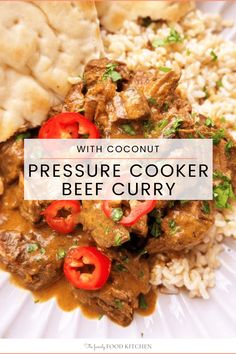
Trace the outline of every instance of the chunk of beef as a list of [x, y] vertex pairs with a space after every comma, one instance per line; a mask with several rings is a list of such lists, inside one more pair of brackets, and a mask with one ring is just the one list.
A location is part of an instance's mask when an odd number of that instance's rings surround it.
[[84, 85], [82, 81], [81, 83], [74, 85], [72, 87], [66, 97], [63, 107], [63, 111], [74, 112], [81, 112], [82, 109], [83, 111], [84, 103], [84, 96], [82, 92]]
[[[99, 59], [91, 60], [86, 66], [84, 72], [84, 80], [88, 88], [92, 86], [103, 79], [105, 72], [107, 68], [107, 65], [112, 64], [116, 65], [115, 66], [114, 70], [115, 69], [121, 76], [123, 80], [129, 80], [130, 76], [130, 74], [127, 68], [126, 64], [122, 63], [118, 61], [113, 61], [106, 58], [101, 58], [103, 59]], [[107, 79], [110, 80], [110, 78]]]
[[150, 109], [147, 100], [143, 94], [142, 91], [137, 89], [133, 87], [130, 87], [125, 90], [121, 92], [117, 92], [114, 97], [111, 103], [107, 105], [106, 109], [107, 109], [109, 121], [113, 122], [119, 120], [131, 120], [142, 119], [147, 118], [150, 114]]
[[150, 289], [149, 280], [149, 269], [147, 261], [138, 257], [135, 258], [127, 252], [108, 251], [107, 255], [113, 260], [111, 274], [108, 281], [102, 289], [94, 291], [86, 291], [78, 289], [73, 290], [79, 301], [102, 314], [106, 315], [115, 322], [123, 326], [129, 325], [133, 319], [134, 309], [138, 307], [138, 299], [140, 294], [147, 294]]
[[81, 211], [79, 215], [79, 221], [83, 226], [84, 231], [89, 231], [97, 244], [103, 248], [108, 248], [114, 246], [119, 246], [130, 239], [129, 231], [121, 225], [117, 224], [111, 219], [106, 216], [102, 210], [102, 201], [83, 201], [83, 206]]
[[153, 238], [149, 239], [146, 249], [150, 254], [159, 252], [170, 251], [180, 251], [186, 248], [192, 247], [200, 243], [203, 239], [206, 233], [213, 224], [214, 220], [212, 209], [209, 214], [203, 212], [203, 202], [199, 201], [194, 201], [192, 202], [188, 202], [183, 205], [177, 206], [169, 211], [162, 221], [162, 225], [163, 235], [160, 237], [155, 239]]
[[165, 102], [172, 101], [173, 96], [175, 95], [175, 91], [177, 87], [180, 78], [180, 74], [175, 72], [176, 71], [171, 71], [167, 73], [160, 73], [156, 71], [152, 71], [148, 73], [147, 71], [138, 71], [133, 77], [130, 83], [131, 86], [138, 87], [142, 90], [146, 98], [155, 100], [155, 106], [161, 107]]
[[[63, 238], [60, 236], [56, 236], [50, 229], [46, 228], [25, 233], [14, 231], [0, 231], [0, 261], [6, 266], [9, 271], [18, 275], [27, 289], [34, 290], [42, 289], [49, 286], [60, 278], [63, 274], [62, 265], [63, 267], [63, 259], [58, 259], [57, 254], [60, 245], [62, 249], [67, 250], [72, 243], [72, 238]], [[61, 239], [59, 243], [57, 242], [59, 237]]]
[[23, 140], [17, 140], [13, 138], [8, 141], [2, 144], [0, 148], [0, 157], [1, 155], [0, 164], [0, 173], [3, 178], [4, 178], [4, 183], [9, 184], [15, 181], [19, 176], [20, 172], [22, 169], [24, 162], [23, 158], [24, 160]]
[[18, 187], [15, 197], [16, 198], [18, 199], [18, 205], [20, 214], [27, 220], [33, 224], [39, 223], [42, 219], [42, 212], [50, 203], [50, 201], [32, 200], [25, 200], [24, 197], [24, 182], [23, 173], [20, 173]]

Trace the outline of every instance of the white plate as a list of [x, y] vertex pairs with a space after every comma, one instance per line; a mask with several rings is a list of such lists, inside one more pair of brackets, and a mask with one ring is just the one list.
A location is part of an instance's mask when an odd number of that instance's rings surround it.
[[[9, 283], [7, 273], [0, 272], [0, 338], [141, 338], [141, 332], [144, 338], [151, 338], [206, 337], [210, 338], [235, 337], [236, 333], [236, 314], [235, 310], [236, 288], [236, 242], [229, 240], [225, 246], [225, 252], [221, 253], [222, 266], [217, 272], [216, 277], [217, 287], [211, 291], [211, 300], [190, 299], [184, 294], [170, 296], [166, 295], [159, 295], [156, 312], [147, 318], [136, 315], [134, 320], [130, 326], [126, 328], [119, 327], [105, 317], [101, 320], [88, 320], [81, 313], [79, 309], [68, 313], [59, 309], [54, 300], [41, 304], [35, 304], [30, 293], [15, 287]], [[199, 3], [199, 7], [208, 12], [221, 12], [225, 18], [234, 20], [236, 12], [236, 4], [228, 1], [215, 1]], [[225, 31], [225, 36], [231, 39], [236, 38], [236, 33], [233, 29]]]

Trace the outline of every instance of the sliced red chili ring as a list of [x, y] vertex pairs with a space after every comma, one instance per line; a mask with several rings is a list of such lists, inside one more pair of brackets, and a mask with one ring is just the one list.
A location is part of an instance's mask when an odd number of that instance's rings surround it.
[[[149, 201], [145, 201], [139, 204], [135, 207], [133, 208], [127, 216], [122, 216], [122, 218], [117, 222], [120, 224], [124, 226], [129, 227], [135, 224], [142, 216], [147, 214], [152, 211], [155, 207], [156, 206], [156, 202], [155, 200], [151, 200]], [[113, 209], [110, 205], [111, 201], [103, 201], [102, 207], [103, 211], [107, 217], [112, 218], [112, 215]]]
[[70, 250], [65, 259], [64, 266], [64, 273], [69, 282], [77, 288], [81, 289], [90, 290], [96, 290], [102, 288], [106, 283], [110, 273], [111, 267], [111, 261], [106, 255], [101, 252], [95, 247], [84, 246], [82, 247], [78, 247]]
[[40, 129], [39, 134], [39, 139], [65, 139], [70, 138], [74, 139], [78, 138], [82, 138], [86, 136], [91, 139], [96, 139], [100, 137], [99, 131], [97, 127], [89, 120], [82, 115], [78, 113], [65, 112], [57, 115], [53, 117], [46, 121]]
[[42, 212], [48, 225], [54, 230], [60, 233], [65, 234], [71, 233], [75, 228], [78, 223], [78, 216], [80, 212], [81, 208], [79, 201], [71, 201], [54, 201]]

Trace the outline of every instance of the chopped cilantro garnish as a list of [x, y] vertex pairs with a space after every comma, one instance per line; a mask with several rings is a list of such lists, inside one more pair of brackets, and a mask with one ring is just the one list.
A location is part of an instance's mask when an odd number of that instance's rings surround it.
[[213, 194], [215, 202], [217, 208], [228, 208], [229, 206], [229, 199], [235, 199], [235, 196], [232, 187], [231, 183], [228, 181], [224, 181], [219, 184], [213, 187]]
[[149, 103], [153, 105], [156, 105], [157, 103], [156, 99], [153, 97], [149, 97], [148, 100]]
[[164, 39], [157, 38], [152, 41], [152, 45], [155, 49], [156, 48], [166, 45], [164, 44], [167, 44], [166, 40]]
[[149, 133], [153, 128], [153, 122], [150, 120], [146, 120], [144, 121], [143, 122], [143, 126], [144, 132], [145, 132]]
[[116, 271], [126, 272], [127, 270], [122, 264], [118, 263], [117, 265], [116, 263], [114, 267]]
[[145, 297], [143, 294], [140, 294], [139, 299], [139, 308], [142, 309], [147, 309], [148, 305]]
[[202, 208], [200, 209], [204, 212], [202, 213], [209, 214], [210, 214], [210, 207], [209, 202], [205, 201], [203, 201], [202, 204]]
[[22, 133], [17, 135], [15, 139], [16, 141], [23, 140], [27, 138], [30, 138], [31, 137], [31, 133], [29, 132], [25, 132], [27, 133]]
[[218, 208], [228, 208], [229, 206], [228, 202], [230, 198], [235, 198], [235, 196], [232, 188], [231, 179], [225, 175], [220, 171], [214, 171], [213, 175], [213, 179], [216, 180], [220, 178], [221, 182], [213, 187], [213, 194], [217, 209]]
[[131, 126], [133, 125], [128, 124], [124, 124], [122, 125], [121, 126], [122, 130], [126, 133], [130, 135], [135, 135], [136, 133], [133, 127]]
[[212, 49], [210, 53], [210, 54], [212, 58], [212, 61], [217, 61], [218, 60], [218, 56], [216, 54]]
[[159, 69], [161, 71], [165, 73], [167, 73], [171, 71], [172, 69], [172, 68], [164, 66], [160, 66]]
[[161, 235], [161, 231], [160, 224], [156, 222], [153, 223], [153, 224], [150, 232], [152, 236], [157, 238], [158, 237]]
[[216, 86], [219, 88], [224, 86], [223, 85], [222, 80], [217, 80], [216, 82]]
[[169, 44], [176, 43], [182, 43], [183, 41], [183, 39], [178, 31], [173, 28], [171, 28], [170, 32], [167, 38], [166, 39], [167, 43], [171, 43]]
[[28, 244], [27, 247], [27, 252], [30, 253], [37, 251], [39, 249], [39, 245], [35, 243], [31, 243], [33, 244]]
[[163, 119], [157, 123], [157, 125], [158, 129], [162, 130], [163, 129], [167, 126], [169, 121], [167, 120], [169, 119], [164, 118], [166, 119]]
[[230, 140], [226, 143], [225, 148], [225, 152], [227, 157], [229, 158], [230, 157], [230, 153], [233, 146], [233, 142]]
[[186, 55], [188, 56], [192, 53], [191, 52], [188, 48], [186, 51]]
[[150, 217], [155, 219], [154, 220], [154, 221], [151, 228], [150, 232], [153, 237], [158, 237], [160, 236], [162, 231], [161, 230], [161, 214], [159, 209], [155, 209], [150, 213]]
[[112, 211], [111, 216], [112, 220], [116, 222], [120, 221], [122, 219], [123, 215], [123, 210], [120, 208], [114, 208]]
[[104, 73], [102, 77], [103, 80], [107, 80], [109, 77], [113, 82], [117, 82], [117, 81], [122, 79], [120, 73], [115, 70], [117, 66], [118, 65], [114, 63], [110, 63], [106, 65], [106, 68]]
[[203, 98], [208, 99], [210, 96], [209, 92], [206, 86], [203, 88], [203, 92], [205, 93], [205, 97]]
[[226, 118], [223, 116], [221, 116], [220, 119], [221, 123], [225, 123], [226, 122]]
[[180, 227], [176, 225], [176, 224], [175, 220], [169, 220], [168, 224], [170, 229], [171, 229], [170, 234], [172, 235], [179, 231], [180, 229]]
[[117, 246], [117, 247], [121, 245], [122, 239], [120, 235], [118, 233], [115, 237], [115, 246]]
[[212, 134], [213, 144], [215, 145], [219, 144], [220, 140], [225, 137], [225, 133], [224, 129], [219, 129], [219, 130]]
[[43, 256], [46, 252], [45, 248], [41, 248], [40, 251], [40, 252]]
[[139, 252], [140, 257], [141, 256], [144, 255], [148, 253], [146, 249], [141, 249]]
[[208, 117], [207, 119], [206, 117], [205, 124], [206, 126], [210, 127], [214, 127], [214, 123], [212, 119], [213, 118]]
[[168, 36], [167, 37], [163, 39], [157, 38], [153, 40], [152, 45], [155, 49], [156, 48], [167, 45], [177, 43], [181, 43], [183, 42], [183, 38], [181, 36], [179, 32], [172, 28], [171, 28]]
[[114, 302], [115, 306], [117, 309], [121, 309], [123, 305], [123, 302], [121, 300], [117, 299], [115, 299]]
[[78, 112], [84, 112], [85, 110], [85, 108], [81, 108], [76, 111]]
[[205, 139], [205, 136], [198, 130], [196, 130], [196, 132], [201, 139]]
[[169, 128], [164, 131], [164, 136], [169, 136], [176, 133], [179, 129], [183, 121], [181, 120], [183, 119], [177, 118], [176, 119], [173, 124], [172, 124], [170, 128]]
[[163, 111], [166, 112], [168, 111], [169, 107], [169, 106], [168, 102], [164, 102], [163, 106], [162, 107]]
[[59, 260], [64, 259], [66, 255], [66, 251], [63, 249], [59, 249], [57, 252], [57, 259]]
[[215, 170], [213, 173], [213, 178], [214, 180], [221, 179], [222, 181], [226, 181], [230, 182], [231, 180], [228, 176], [224, 175], [221, 171]]
[[189, 202], [189, 200], [180, 200], [180, 204], [183, 205]]

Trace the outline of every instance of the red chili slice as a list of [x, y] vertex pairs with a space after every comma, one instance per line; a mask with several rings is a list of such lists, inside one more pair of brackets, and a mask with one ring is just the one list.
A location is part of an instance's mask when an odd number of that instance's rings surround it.
[[65, 234], [71, 233], [75, 228], [78, 223], [78, 216], [80, 212], [81, 207], [79, 201], [71, 201], [53, 201], [42, 213], [44, 216], [47, 223], [51, 228], [60, 233]]
[[90, 121], [82, 115], [78, 113], [65, 112], [57, 115], [53, 117], [46, 121], [40, 129], [39, 134], [39, 139], [65, 139], [72, 138], [70, 139], [82, 138], [86, 136], [91, 139], [96, 139], [100, 137], [99, 131], [97, 127]]
[[[140, 204], [133, 208], [127, 216], [123, 216], [119, 222], [118, 223], [124, 226], [129, 227], [135, 224], [142, 216], [147, 214], [152, 211], [155, 207], [156, 205], [156, 201], [154, 200], [149, 200], [151, 201], [146, 201]], [[113, 209], [110, 205], [110, 201], [104, 201], [102, 205], [103, 212], [104, 212], [107, 217], [112, 218], [112, 213]]]
[[70, 250], [65, 259], [64, 266], [64, 273], [69, 282], [71, 282], [76, 288], [88, 290], [96, 290], [102, 288], [107, 281], [110, 273], [111, 267], [111, 262], [109, 258], [101, 252], [95, 247], [84, 246], [83, 247], [79, 247]]

